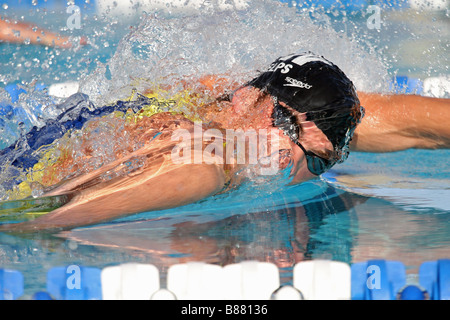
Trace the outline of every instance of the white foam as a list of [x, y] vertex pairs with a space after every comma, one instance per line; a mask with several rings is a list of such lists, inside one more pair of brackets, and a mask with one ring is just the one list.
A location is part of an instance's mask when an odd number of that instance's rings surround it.
[[[152, 13], [144, 14], [141, 18], [141, 23], [120, 41], [115, 54], [106, 65], [100, 65], [96, 71], [80, 81], [81, 92], [88, 94], [95, 103], [109, 103], [114, 100], [127, 98], [132, 88], [142, 90], [156, 83], [173, 84], [181, 79], [207, 74], [223, 74], [239, 82], [249, 81], [260, 70], [264, 70], [277, 58], [294, 52], [309, 51], [324, 57], [340, 67], [361, 91], [381, 91], [387, 87], [389, 77], [384, 62], [374, 54], [370, 54], [359, 44], [358, 40], [343, 36], [330, 26], [317, 25], [308, 12], [300, 12], [293, 8], [279, 2], [266, 0], [250, 1], [247, 9], [226, 11], [201, 9], [195, 14], [182, 13], [166, 15]], [[107, 66], [111, 76], [104, 76]]]
[[424, 80], [423, 85], [423, 95], [429, 96], [432, 97], [442, 97], [442, 98], [450, 96], [450, 76], [440, 76], [438, 77], [431, 77]]
[[411, 7], [415, 9], [426, 10], [443, 10], [447, 9], [448, 1], [446, 0], [409, 0], [409, 3]]
[[126, 17], [130, 19], [140, 13], [156, 10], [161, 10], [171, 12], [196, 12], [203, 9], [211, 9], [223, 11], [226, 10], [240, 10], [245, 9], [248, 5], [248, 0], [218, 0], [214, 1], [194, 0], [187, 1], [183, 0], [139, 0], [127, 1], [105, 0], [96, 0], [96, 10], [98, 14], [110, 17]]
[[66, 98], [78, 92], [79, 87], [79, 83], [77, 82], [66, 82], [62, 83], [56, 83], [51, 85], [48, 90], [48, 95], [53, 96], [61, 98]]

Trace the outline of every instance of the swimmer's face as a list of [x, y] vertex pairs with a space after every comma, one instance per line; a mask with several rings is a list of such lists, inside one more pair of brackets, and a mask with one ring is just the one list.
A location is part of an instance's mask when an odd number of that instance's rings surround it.
[[[299, 113], [282, 102], [278, 102], [284, 107], [290, 110], [297, 120], [297, 122], [302, 129], [298, 141], [306, 150], [326, 159], [330, 158], [333, 151], [333, 146], [324, 133], [311, 121], [307, 121], [305, 113]], [[239, 89], [233, 94], [232, 103], [234, 109], [237, 114], [245, 114], [249, 108], [254, 108], [257, 103], [265, 100], [264, 95], [269, 96], [254, 87], [248, 86]], [[300, 183], [317, 177], [317, 175], [310, 172], [308, 168], [307, 159], [304, 151], [295, 143], [285, 136], [292, 153], [293, 164], [292, 173], [294, 177], [292, 183]], [[280, 143], [281, 150], [286, 144]], [[271, 113], [274, 106], [271, 101]]]
[[[299, 122], [302, 127], [302, 132], [298, 140], [305, 149], [305, 150], [309, 151], [326, 159], [328, 159], [332, 153], [333, 147], [331, 143], [323, 132], [311, 121], [306, 121], [306, 115], [302, 114], [299, 116], [305, 120]], [[317, 175], [312, 173], [308, 168], [307, 158], [304, 152], [297, 144], [290, 140], [294, 163], [293, 173], [295, 172], [292, 183], [295, 184], [315, 178]]]

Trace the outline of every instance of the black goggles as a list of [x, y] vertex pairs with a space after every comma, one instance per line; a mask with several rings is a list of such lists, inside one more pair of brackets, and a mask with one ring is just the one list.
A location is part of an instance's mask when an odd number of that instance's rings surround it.
[[320, 175], [329, 170], [337, 162], [334, 160], [326, 159], [310, 151], [307, 151], [298, 141], [298, 124], [295, 123], [295, 120], [292, 116], [291, 112], [282, 106], [278, 103], [276, 98], [274, 98], [274, 125], [278, 127], [298, 146], [304, 153], [307, 161], [307, 165], [308, 169], [312, 174], [316, 175]]
[[329, 160], [317, 155], [311, 151], [307, 151], [297, 140], [292, 139], [293, 142], [298, 146], [299, 146], [304, 153], [307, 161], [307, 165], [308, 169], [312, 174], [316, 175], [320, 175], [324, 173], [330, 169], [337, 162], [335, 161]]

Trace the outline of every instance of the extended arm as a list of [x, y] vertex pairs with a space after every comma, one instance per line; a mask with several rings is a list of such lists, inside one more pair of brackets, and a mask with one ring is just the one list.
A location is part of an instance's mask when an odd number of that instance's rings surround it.
[[[45, 30], [41, 29], [34, 25], [26, 23], [14, 21], [4, 20], [0, 18], [0, 41], [10, 42], [17, 43], [22, 43], [29, 38], [30, 44], [38, 44], [48, 46], [57, 46], [63, 48], [70, 48], [72, 45], [68, 37], [64, 37], [58, 34]], [[86, 44], [86, 39], [82, 38], [79, 43], [82, 45]]]
[[155, 210], [161, 210], [181, 206], [198, 201], [216, 193], [222, 189], [224, 184], [224, 173], [218, 166], [203, 164], [189, 164], [179, 167], [175, 167], [161, 174], [146, 175], [145, 173], [135, 178], [130, 178], [126, 181], [113, 182], [93, 186], [76, 194], [69, 203], [32, 221], [15, 224], [0, 225], [0, 231], [27, 232], [33, 232], [43, 230], [51, 231], [57, 229], [64, 229], [104, 222], [136, 213]]
[[[1, 225], [0, 231], [30, 232], [42, 230], [62, 229], [99, 223], [136, 213], [148, 211], [161, 210], [181, 206], [201, 200], [222, 190], [225, 184], [225, 174], [224, 165], [204, 162], [197, 164], [172, 158], [172, 151], [179, 145], [179, 141], [171, 141], [171, 131], [159, 134], [156, 139], [137, 150], [97, 169], [85, 174], [64, 182], [43, 196], [50, 196], [64, 194], [70, 195], [71, 199], [68, 203], [61, 207], [32, 221], [15, 224]], [[134, 160], [144, 162], [132, 169], [128, 168]], [[194, 148], [191, 159], [194, 159], [195, 153], [199, 152], [203, 154], [202, 149], [198, 150]], [[165, 125], [169, 125], [170, 120], [166, 120]], [[163, 118], [163, 114], [154, 117]]]
[[433, 98], [414, 95], [384, 95], [372, 93], [358, 93], [360, 100], [366, 111], [365, 116], [356, 130], [351, 145], [352, 150], [370, 152], [387, 152], [398, 151], [413, 148], [433, 149], [450, 147], [450, 99]]

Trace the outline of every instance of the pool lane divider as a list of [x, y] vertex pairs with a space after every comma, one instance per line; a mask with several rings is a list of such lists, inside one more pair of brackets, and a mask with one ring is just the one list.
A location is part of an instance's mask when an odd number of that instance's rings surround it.
[[[424, 262], [420, 265], [417, 284], [408, 283], [403, 262], [379, 259], [351, 264], [327, 260], [315, 260], [300, 262], [293, 267], [293, 284], [280, 286], [280, 276], [278, 268], [273, 264], [268, 262], [248, 261], [222, 266], [199, 262], [191, 262], [169, 266], [167, 274], [167, 288], [160, 288], [160, 275], [158, 269], [151, 264], [128, 263], [102, 268], [73, 265], [48, 269], [46, 291], [35, 292], [31, 299], [36, 300], [325, 300], [450, 300], [450, 258]], [[20, 298], [24, 291], [24, 278], [20, 271], [0, 268], [0, 300], [15, 300]]]

